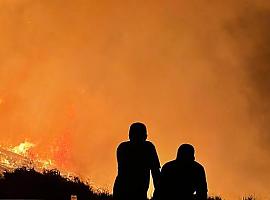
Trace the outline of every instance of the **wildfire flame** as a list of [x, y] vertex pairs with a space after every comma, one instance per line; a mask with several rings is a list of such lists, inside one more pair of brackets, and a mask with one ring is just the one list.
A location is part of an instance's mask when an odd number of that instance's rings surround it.
[[32, 148], [35, 147], [35, 144], [34, 144], [26, 141], [22, 143], [17, 146], [14, 147], [10, 149], [11, 151], [17, 154], [21, 155], [26, 156], [27, 152]]
[[10, 160], [4, 159], [6, 158], [1, 158], [1, 163], [7, 165], [11, 166], [9, 165], [11, 165], [9, 161]]
[[[48, 159], [40, 158], [37, 153], [30, 152], [30, 150], [36, 146], [35, 144], [27, 141], [25, 141], [16, 146], [12, 147], [4, 147], [0, 146], [0, 172], [3, 171], [10, 171], [20, 167], [33, 168], [37, 171], [41, 172], [45, 170], [56, 169], [57, 167], [53, 159]], [[61, 174], [64, 176], [69, 177], [75, 176], [75, 174], [63, 169], [59, 169]]]

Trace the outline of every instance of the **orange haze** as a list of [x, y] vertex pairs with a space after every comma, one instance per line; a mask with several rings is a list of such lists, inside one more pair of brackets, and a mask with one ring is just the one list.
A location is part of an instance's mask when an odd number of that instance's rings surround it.
[[[89, 177], [95, 186], [111, 189], [116, 172], [115, 150], [120, 141], [127, 139], [128, 126], [134, 121], [141, 121], [147, 124], [149, 132], [149, 139], [155, 143], [162, 163], [174, 158], [179, 144], [186, 142], [193, 143], [197, 151], [196, 158], [206, 167], [210, 193], [238, 197], [245, 194], [255, 194], [259, 197], [268, 193], [270, 186], [270, 124], [270, 41], [269, 37], [270, 17], [270, 0], [229, 0], [225, 1], [201, 0], [154, 0], [143, 1], [67, 0], [0, 0], [0, 144], [18, 144], [26, 139], [36, 144], [41, 152], [49, 152], [59, 159], [63, 159], [61, 163], [71, 168], [83, 177]], [[56, 145], [61, 147], [57, 150], [50, 150]]]

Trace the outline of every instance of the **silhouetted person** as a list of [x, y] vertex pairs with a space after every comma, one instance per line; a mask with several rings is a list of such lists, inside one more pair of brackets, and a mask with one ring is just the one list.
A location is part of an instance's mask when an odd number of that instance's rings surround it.
[[161, 176], [159, 185], [154, 194], [154, 199], [159, 200], [207, 200], [207, 184], [206, 180], [205, 171], [202, 165], [195, 161], [194, 153], [194, 149], [192, 145], [188, 144], [183, 144], [179, 147], [176, 160], [171, 161], [165, 164], [162, 168], [161, 172]]
[[150, 141], [146, 141], [147, 137], [147, 133], [146, 126], [143, 124], [138, 122], [131, 125], [129, 131], [129, 137], [130, 141], [127, 141], [120, 144], [117, 149], [118, 173], [115, 182], [113, 190], [113, 196], [114, 200], [147, 200], [147, 193], [149, 186], [150, 174], [150, 170], [153, 178], [154, 186], [156, 187], [159, 180], [160, 174], [160, 164], [159, 159], [154, 146]]

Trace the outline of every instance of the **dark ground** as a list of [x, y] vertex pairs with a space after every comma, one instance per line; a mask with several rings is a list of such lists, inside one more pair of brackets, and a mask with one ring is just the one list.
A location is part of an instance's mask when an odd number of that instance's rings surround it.
[[[71, 180], [61, 176], [59, 170], [47, 170], [42, 173], [38, 172], [33, 169], [19, 168], [12, 172], [4, 172], [0, 179], [0, 199], [33, 199], [64, 200], [69, 200], [71, 197], [71, 195], [77, 195], [78, 200], [112, 200], [112, 195], [107, 192], [99, 192], [94, 190], [89, 184], [82, 181], [77, 177], [76, 177]], [[214, 197], [209, 197], [208, 200], [222, 200], [221, 197], [216, 196]], [[255, 198], [251, 196], [247, 197], [244, 197], [243, 200], [255, 200]]]

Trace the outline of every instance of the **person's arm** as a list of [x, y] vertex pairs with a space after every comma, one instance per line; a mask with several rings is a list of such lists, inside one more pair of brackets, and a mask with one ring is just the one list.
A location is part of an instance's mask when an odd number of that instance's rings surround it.
[[200, 168], [200, 170], [198, 174], [198, 183], [196, 191], [196, 195], [198, 200], [207, 200], [207, 191], [208, 193], [207, 184], [206, 177], [204, 168], [202, 168], [204, 167]]
[[151, 171], [151, 172], [153, 179], [154, 187], [157, 188], [159, 183], [160, 177], [160, 168], [153, 168]]
[[168, 174], [167, 172], [168, 166], [166, 163], [162, 168], [160, 174], [159, 181], [156, 187], [155, 188], [153, 198], [153, 200], [168, 200], [166, 199], [171, 200], [169, 199], [168, 199], [166, 195], [168, 195], [169, 194], [165, 191], [168, 191], [167, 185], [170, 180], [168, 180]]
[[117, 156], [118, 170], [118, 175], [121, 175], [122, 174], [124, 169], [123, 170], [123, 166], [125, 162], [124, 150], [125, 148], [125, 143], [121, 143], [118, 147], [117, 150], [117, 154], [116, 152]]
[[152, 156], [151, 171], [152, 176], [155, 189], [156, 187], [157, 189], [160, 179], [160, 164], [158, 156], [155, 148], [153, 144], [152, 151]]

